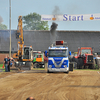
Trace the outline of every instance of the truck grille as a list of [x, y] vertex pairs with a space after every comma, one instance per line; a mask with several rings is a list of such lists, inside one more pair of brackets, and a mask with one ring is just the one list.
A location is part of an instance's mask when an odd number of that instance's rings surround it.
[[87, 58], [87, 63], [93, 63], [93, 56], [92, 55], [88, 55]]

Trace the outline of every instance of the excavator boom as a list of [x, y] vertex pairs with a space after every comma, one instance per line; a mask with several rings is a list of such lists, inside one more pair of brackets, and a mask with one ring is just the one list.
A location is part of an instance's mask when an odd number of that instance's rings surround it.
[[18, 21], [18, 22], [17, 34], [19, 34], [18, 49], [18, 54], [17, 54], [19, 58], [19, 60], [22, 60], [23, 50], [24, 43], [23, 38], [23, 33], [22, 20], [22, 16], [19, 16]]

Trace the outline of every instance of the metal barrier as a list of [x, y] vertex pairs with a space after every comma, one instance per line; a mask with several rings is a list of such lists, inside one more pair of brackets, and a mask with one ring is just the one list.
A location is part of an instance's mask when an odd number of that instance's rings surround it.
[[98, 69], [100, 68], [100, 57], [96, 57], [95, 62], [96, 65], [95, 68]]

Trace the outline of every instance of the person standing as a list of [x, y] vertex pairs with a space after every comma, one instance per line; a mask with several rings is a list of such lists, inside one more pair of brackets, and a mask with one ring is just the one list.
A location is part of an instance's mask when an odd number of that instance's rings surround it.
[[10, 72], [10, 59], [8, 55], [8, 72]]
[[14, 62], [14, 60], [11, 56], [10, 62], [10, 66], [11, 68]]
[[9, 62], [7, 56], [5, 56], [4, 61], [5, 68], [5, 72], [8, 72], [8, 64]]

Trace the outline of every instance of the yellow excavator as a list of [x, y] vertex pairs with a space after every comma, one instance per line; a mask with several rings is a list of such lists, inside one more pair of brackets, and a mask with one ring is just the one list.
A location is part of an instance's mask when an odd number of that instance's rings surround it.
[[16, 54], [15, 67], [19, 68], [21, 70], [31, 70], [33, 67], [33, 61], [32, 63], [33, 59], [33, 50], [32, 46], [24, 46], [23, 32], [22, 21], [22, 16], [19, 16], [18, 21], [18, 25], [17, 30], [16, 37], [18, 41], [17, 45], [17, 49], [18, 49]]

